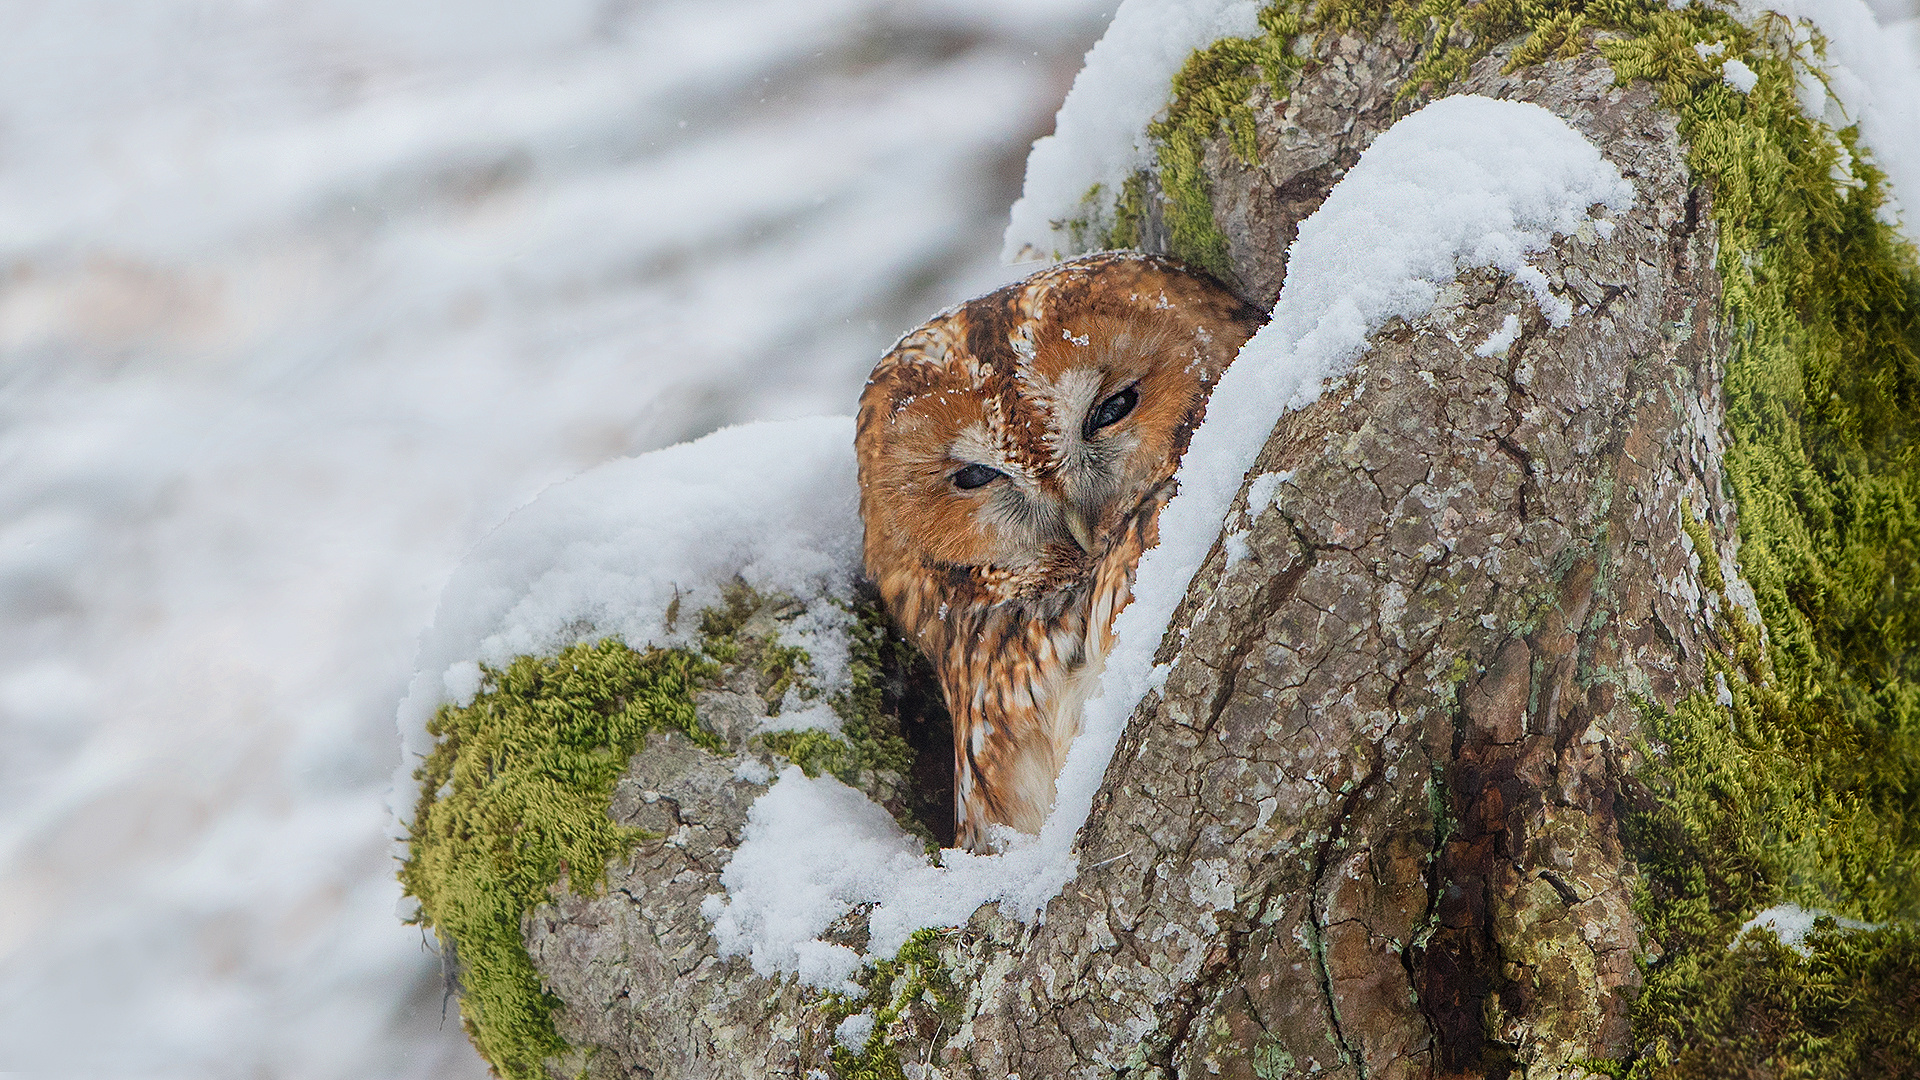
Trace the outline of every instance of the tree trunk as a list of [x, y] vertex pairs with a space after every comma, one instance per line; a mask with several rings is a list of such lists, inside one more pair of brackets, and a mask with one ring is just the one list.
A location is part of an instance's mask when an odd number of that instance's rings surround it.
[[[1563, 329], [1547, 325], [1524, 287], [1492, 271], [1464, 275], [1428, 316], [1378, 332], [1359, 366], [1274, 430], [1252, 475], [1281, 474], [1275, 504], [1246, 513], [1244, 490], [1225, 531], [1244, 531], [1244, 559], [1217, 544], [1164, 639], [1171, 676], [1133, 715], [1080, 841], [1080, 873], [1032, 927], [987, 908], [937, 944], [953, 992], [906, 1001], [885, 1036], [906, 1077], [1283, 1076], [1584, 1075], [1580, 1060], [1624, 1055], [1639, 936], [1617, 816], [1634, 797], [1642, 708], [1698, 690], [1715, 629], [1686, 517], [1711, 521], [1713, 537], [1736, 535], [1721, 479], [1723, 353], [1712, 225], [1688, 176], [1674, 122], [1643, 84], [1621, 87], [1594, 53], [1501, 74], [1507, 50], [1496, 50], [1451, 90], [1541, 103], [1588, 137], [1635, 186], [1639, 199], [1610, 236], [1568, 236], [1536, 263], [1578, 312]], [[699, 904], [711, 893], [760, 786], [732, 776], [733, 764], [669, 735], [638, 755], [615, 800], [614, 817], [660, 835], [611, 868], [604, 896], [559, 896], [525, 921], [528, 952], [559, 1001], [557, 1029], [581, 1053], [549, 1065], [559, 1075], [721, 1077], [832, 1075], [834, 1003], [718, 956]], [[1256, 91], [1258, 165], [1244, 165], [1220, 138], [1205, 155], [1216, 220], [1227, 238], [1237, 285], [1260, 303], [1274, 299], [1291, 235], [1372, 139], [1412, 106], [1393, 104], [1416, 51], [1390, 29], [1328, 42], [1284, 103]], [[711, 694], [701, 707], [716, 728], [735, 729], [752, 696]], [[1522, 330], [1504, 356], [1475, 353], [1511, 314]], [[1150, 214], [1144, 242], [1164, 248], [1164, 227]]]

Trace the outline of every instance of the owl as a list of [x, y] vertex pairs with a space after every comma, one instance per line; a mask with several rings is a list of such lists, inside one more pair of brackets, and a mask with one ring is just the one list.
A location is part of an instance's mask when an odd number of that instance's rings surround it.
[[1175, 470], [1216, 380], [1260, 322], [1260, 313], [1210, 278], [1162, 257], [1106, 252], [1066, 262], [947, 311], [903, 337], [875, 368], [861, 397], [856, 436], [866, 566], [893, 618], [932, 661], [954, 724], [956, 843], [974, 851], [991, 850], [994, 824], [1036, 834], [1053, 804], [1057, 777], [1112, 642], [1113, 619], [1130, 599], [1133, 574], [1143, 550], [1155, 544], [1158, 512], [1173, 492]]

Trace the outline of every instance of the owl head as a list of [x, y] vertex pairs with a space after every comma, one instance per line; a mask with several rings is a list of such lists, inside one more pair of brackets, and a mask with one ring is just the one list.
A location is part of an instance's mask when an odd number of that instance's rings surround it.
[[877, 365], [861, 398], [857, 439], [867, 569], [885, 595], [900, 574], [969, 579], [995, 601], [1038, 595], [1083, 578], [1144, 508], [1158, 508], [1214, 382], [1259, 323], [1259, 313], [1210, 278], [1163, 257], [1106, 252], [1066, 262], [941, 314], [905, 336]]

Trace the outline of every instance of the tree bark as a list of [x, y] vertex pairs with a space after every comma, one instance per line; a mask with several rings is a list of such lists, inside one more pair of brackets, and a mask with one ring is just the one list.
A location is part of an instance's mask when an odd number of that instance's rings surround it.
[[[1536, 263], [1577, 310], [1567, 327], [1549, 327], [1522, 286], [1492, 271], [1464, 275], [1428, 316], [1382, 329], [1357, 368], [1275, 428], [1250, 476], [1282, 474], [1275, 504], [1248, 515], [1244, 490], [1222, 533], [1244, 533], [1244, 559], [1216, 544], [1161, 647], [1172, 674], [1132, 717], [1080, 840], [1080, 874], [1031, 927], [984, 908], [940, 945], [959, 995], [958, 1015], [914, 1002], [887, 1033], [908, 1077], [1381, 1077], [1586, 1074], [1580, 1060], [1624, 1055], [1640, 938], [1617, 818], [1635, 796], [1642, 707], [1697, 691], [1716, 631], [1684, 516], [1704, 517], [1716, 537], [1737, 535], [1721, 474], [1723, 357], [1713, 231], [1674, 126], [1645, 85], [1621, 87], [1594, 53], [1503, 74], [1500, 49], [1450, 90], [1540, 103], [1582, 132], [1633, 182], [1639, 198], [1610, 236], [1567, 236]], [[828, 1003], [717, 954], [699, 903], [712, 892], [760, 786], [732, 776], [734, 763], [667, 736], [636, 757], [615, 801], [615, 818], [659, 834], [611, 869], [604, 896], [560, 896], [527, 917], [525, 944], [562, 1007], [555, 1023], [580, 1054], [551, 1066], [564, 1076], [735, 1077], [833, 1075]], [[1258, 165], [1240, 163], [1222, 138], [1206, 156], [1214, 206], [1242, 290], [1261, 303], [1277, 294], [1292, 233], [1373, 138], [1413, 106], [1393, 104], [1415, 52], [1392, 31], [1331, 41], [1283, 103], [1257, 92]], [[716, 728], [738, 731], [752, 696], [713, 694], [701, 706]], [[1514, 314], [1522, 332], [1504, 356], [1475, 353]], [[1164, 230], [1150, 216], [1146, 243], [1164, 245]]]

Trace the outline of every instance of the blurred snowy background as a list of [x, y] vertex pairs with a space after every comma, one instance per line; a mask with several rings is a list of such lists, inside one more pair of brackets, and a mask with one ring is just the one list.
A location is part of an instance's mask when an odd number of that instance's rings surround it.
[[32, 1076], [467, 1077], [485, 1073], [442, 1001], [438, 959], [398, 920], [384, 797], [397, 746], [392, 717], [443, 582], [485, 531], [546, 486], [608, 458], [663, 446], [740, 420], [850, 411], [867, 370], [893, 337], [937, 308], [1013, 278], [996, 257], [1030, 140], [1045, 132], [1112, 0], [175, 0], [8, 0], [0, 6], [0, 1072]]
[[[506, 514], [548, 485], [608, 458], [659, 447], [740, 420], [850, 411], [865, 371], [896, 334], [939, 307], [1017, 276], [995, 258], [1030, 139], [1044, 132], [1113, 0], [6, 0], [0, 7], [0, 1075], [296, 1078], [477, 1077], [485, 1073], [443, 1005], [437, 960], [397, 918], [383, 794], [397, 749], [392, 717], [441, 587], [461, 555]], [[1905, 0], [1880, 0], [1883, 20], [1906, 19]]]

